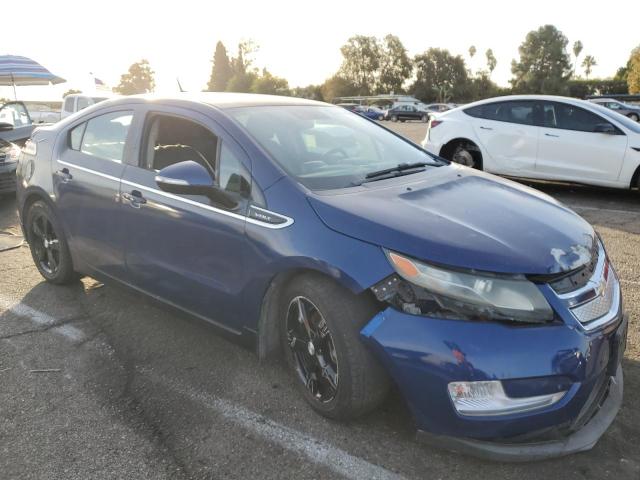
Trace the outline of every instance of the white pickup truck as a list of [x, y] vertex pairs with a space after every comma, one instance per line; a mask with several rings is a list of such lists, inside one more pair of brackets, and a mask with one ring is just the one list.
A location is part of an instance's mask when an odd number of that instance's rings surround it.
[[76, 112], [95, 104], [108, 99], [110, 97], [92, 96], [81, 94], [69, 94], [64, 99], [61, 111], [60, 118], [62, 119]]

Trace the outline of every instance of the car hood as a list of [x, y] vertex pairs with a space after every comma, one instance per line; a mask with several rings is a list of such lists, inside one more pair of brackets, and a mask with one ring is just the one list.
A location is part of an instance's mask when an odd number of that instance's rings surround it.
[[514, 182], [458, 166], [451, 165], [428, 170], [423, 173], [371, 183], [340, 193], [311, 194], [308, 198], [313, 208], [328, 227], [343, 234], [405, 254], [424, 261], [461, 268], [501, 273], [546, 275], [572, 270], [589, 261], [595, 240], [595, 232], [588, 223], [572, 211], [547, 195]]

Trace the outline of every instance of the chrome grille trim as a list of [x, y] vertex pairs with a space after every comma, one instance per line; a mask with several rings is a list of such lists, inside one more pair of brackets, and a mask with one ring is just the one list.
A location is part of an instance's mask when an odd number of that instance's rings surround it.
[[620, 312], [621, 296], [619, 281], [605, 254], [603, 246], [599, 243], [598, 252], [599, 258], [593, 274], [586, 285], [574, 291], [559, 295], [558, 296], [566, 305], [573, 316], [583, 328], [588, 331], [594, 330], [613, 321], [618, 317]]

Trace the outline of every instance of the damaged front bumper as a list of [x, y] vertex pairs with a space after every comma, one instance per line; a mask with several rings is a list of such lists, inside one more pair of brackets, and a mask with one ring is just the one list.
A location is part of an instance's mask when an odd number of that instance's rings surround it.
[[[390, 307], [375, 316], [362, 330], [361, 335], [383, 363], [401, 390], [415, 418], [420, 437], [436, 445], [495, 460], [524, 461], [565, 455], [592, 448], [614, 419], [621, 405], [623, 387], [621, 361], [626, 340], [627, 319], [622, 315], [601, 329], [589, 331], [561, 322], [543, 325], [516, 325], [505, 323], [442, 319], [404, 313]], [[528, 397], [562, 391], [567, 391], [557, 403], [530, 411], [497, 415], [475, 416], [460, 415], [454, 407], [447, 388], [450, 382], [470, 382], [499, 380], [509, 397]]]

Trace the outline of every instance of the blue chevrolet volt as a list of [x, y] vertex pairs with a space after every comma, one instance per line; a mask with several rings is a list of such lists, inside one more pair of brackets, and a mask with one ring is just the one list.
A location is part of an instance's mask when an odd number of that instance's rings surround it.
[[166, 98], [141, 96], [116, 99], [91, 107], [50, 126], [38, 128], [23, 148], [17, 170], [19, 215], [37, 269], [47, 281], [63, 285], [83, 275], [121, 283], [211, 323], [266, 358], [282, 351], [303, 398], [320, 414], [335, 419], [350, 419], [376, 409], [392, 385], [398, 388], [413, 414], [420, 438], [437, 445], [494, 459], [527, 461], [591, 449], [612, 422], [621, 406], [623, 385], [621, 366], [627, 330], [619, 282], [601, 239], [587, 222], [552, 198], [525, 186], [444, 161], [370, 120], [332, 105], [300, 99], [257, 95], [204, 93]]

